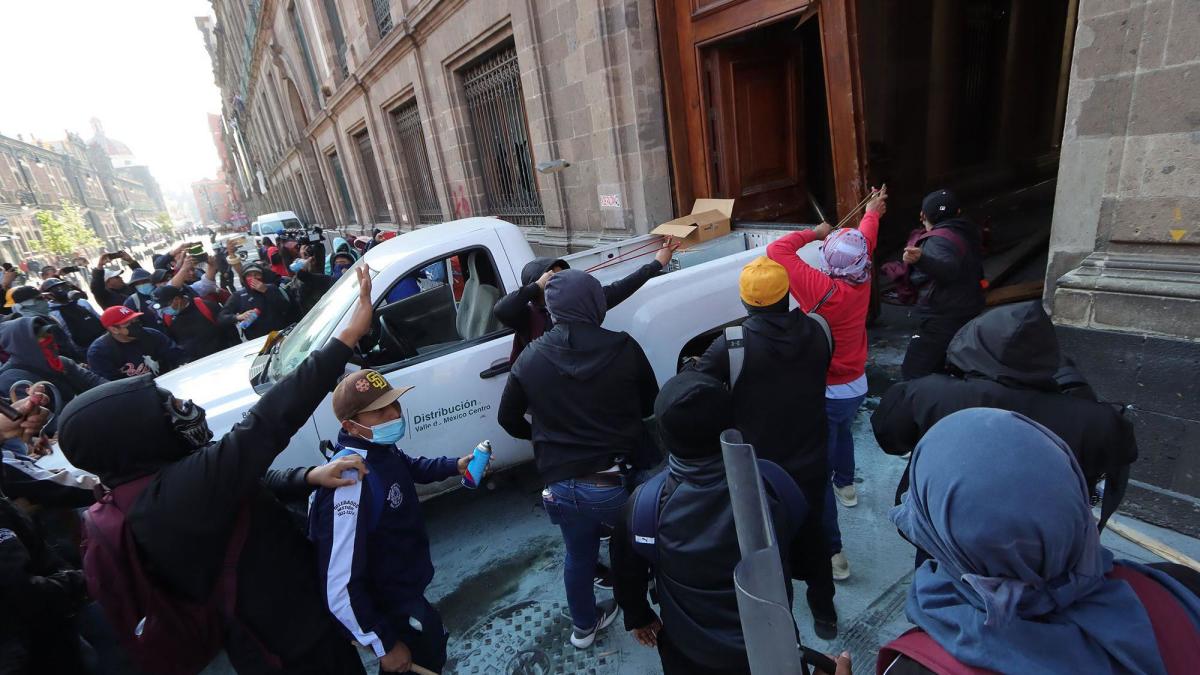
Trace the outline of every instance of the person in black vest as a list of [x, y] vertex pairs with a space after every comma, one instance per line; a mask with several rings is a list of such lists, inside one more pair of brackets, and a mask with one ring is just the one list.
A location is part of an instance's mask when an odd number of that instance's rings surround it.
[[[665, 383], [654, 404], [659, 436], [669, 453], [667, 474], [658, 503], [657, 529], [653, 534], [658, 559], [652, 564], [635, 549], [634, 536], [637, 527], [630, 506], [646, 497], [638, 493], [656, 484], [652, 481], [639, 487], [630, 498], [623, 518], [617, 524], [611, 541], [615, 597], [624, 614], [625, 626], [643, 646], [657, 646], [665, 675], [737, 675], [750, 673], [733, 580], [734, 568], [741, 558], [720, 443], [720, 433], [734, 425], [734, 400], [723, 383], [704, 373], [684, 371]], [[805, 514], [795, 512], [764, 482], [786, 576], [789, 566], [789, 546]], [[649, 579], [654, 579], [662, 617], [657, 616], [646, 599]], [[785, 476], [791, 490], [798, 493], [798, 488]]]
[[81, 360], [86, 359], [86, 353], [92, 342], [105, 333], [97, 313], [81, 290], [69, 283], [53, 277], [43, 282], [41, 290], [49, 296], [50, 317], [58, 323], [77, 352], [82, 355]]
[[[656, 377], [642, 349], [630, 335], [601, 328], [608, 303], [600, 281], [580, 270], [566, 270], [553, 275], [546, 286], [546, 301], [555, 326], [523, 351], [513, 366], [496, 414], [499, 424], [514, 438], [532, 439], [537, 470], [545, 484], [543, 503], [551, 522], [559, 526], [565, 543], [564, 583], [574, 629], [569, 641], [578, 649], [588, 648], [594, 641], [597, 632], [612, 624], [617, 610], [612, 600], [596, 605], [593, 584], [602, 530], [616, 524], [628, 495], [621, 469], [645, 447], [646, 435], [643, 419], [651, 414], [658, 389]], [[531, 413], [532, 424], [524, 418], [527, 411]]]
[[918, 288], [918, 315], [920, 320], [916, 334], [910, 340], [901, 368], [903, 379], [911, 379], [943, 371], [947, 347], [957, 331], [984, 309], [985, 300], [981, 282], [983, 278], [981, 234], [977, 225], [962, 216], [958, 199], [951, 191], [943, 189], [928, 194], [922, 202], [921, 221], [927, 231], [940, 230], [940, 236], [931, 236], [904, 251], [903, 262], [911, 267], [910, 281]]
[[283, 329], [290, 323], [292, 310], [291, 302], [287, 295], [275, 285], [264, 283], [264, 268], [258, 263], [251, 263], [243, 266], [243, 282], [245, 287], [232, 296], [221, 312], [220, 321], [225, 326], [243, 325], [242, 333], [248, 341], [267, 335], [270, 331]]
[[808, 603], [813, 615], [815, 633], [826, 640], [837, 636], [837, 613], [835, 608], [830, 547], [823, 522], [830, 472], [828, 457], [825, 404], [826, 374], [832, 356], [832, 343], [821, 323], [798, 310], [789, 310], [789, 280], [785, 267], [762, 256], [744, 267], [740, 279], [740, 296], [750, 315], [743, 324], [744, 358], [740, 374], [732, 383], [729, 349], [724, 336], [717, 337], [695, 368], [731, 385], [736, 426], [761, 457], [781, 465], [802, 489], [810, 510], [795, 540], [791, 551], [793, 577], [806, 581]]
[[183, 349], [187, 361], [194, 361], [237, 344], [238, 340], [231, 327], [220, 323], [220, 306], [204, 298], [190, 296], [186, 289], [167, 284], [155, 290], [154, 298], [161, 307], [166, 333]]

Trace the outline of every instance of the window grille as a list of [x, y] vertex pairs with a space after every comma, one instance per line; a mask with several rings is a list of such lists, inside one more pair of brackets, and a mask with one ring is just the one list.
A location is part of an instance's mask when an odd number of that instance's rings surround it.
[[435, 224], [443, 221], [443, 215], [436, 194], [417, 102], [414, 100], [393, 112], [392, 117], [395, 128], [397, 143], [398, 164], [403, 166], [405, 177], [404, 183], [407, 195], [420, 224]]

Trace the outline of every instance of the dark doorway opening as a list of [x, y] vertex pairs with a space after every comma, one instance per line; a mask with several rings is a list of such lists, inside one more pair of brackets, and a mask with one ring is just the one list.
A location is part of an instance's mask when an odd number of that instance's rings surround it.
[[734, 217], [740, 221], [818, 222], [819, 217], [811, 204], [818, 203], [831, 218], [836, 200], [820, 32], [815, 15], [800, 24], [795, 18], [747, 31], [701, 48], [702, 88], [706, 118], [704, 133], [708, 169], [714, 196], [737, 199]]

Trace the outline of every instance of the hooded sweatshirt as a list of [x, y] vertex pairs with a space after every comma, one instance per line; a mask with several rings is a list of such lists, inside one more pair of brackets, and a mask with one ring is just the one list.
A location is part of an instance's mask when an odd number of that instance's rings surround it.
[[19, 318], [0, 324], [0, 349], [9, 354], [9, 359], [0, 370], [0, 391], [6, 395], [14, 384], [22, 380], [33, 382], [46, 381], [52, 384], [56, 391], [52, 392], [52, 409], [59, 414], [73, 398], [86, 391], [105, 383], [106, 379], [92, 371], [81, 367], [73, 360], [64, 356], [57, 357], [61, 369], [52, 366], [35, 334], [35, 318]]
[[[192, 452], [174, 434], [161, 410], [165, 400], [149, 375], [110, 383], [76, 399], [61, 416], [60, 447], [71, 464], [96, 474], [110, 488], [149, 474], [156, 474], [126, 516], [148, 574], [171, 592], [192, 600], [207, 599], [220, 572], [236, 514], [244, 504], [250, 509], [249, 529], [238, 567], [236, 613], [266, 647], [284, 661], [285, 671], [304, 659], [313, 646], [337, 632], [318, 581], [313, 548], [287, 508], [277, 499], [305, 499], [312, 489], [305, 484], [306, 468], [274, 471], [268, 468], [332, 389], [353, 352], [334, 339], [265, 392], [230, 433]], [[254, 662], [258, 648], [244, 640], [225, 644], [238, 673], [278, 673]]]
[[[537, 339], [552, 328], [554, 323], [542, 301], [543, 291], [535, 282], [555, 265], [567, 270], [570, 266], [562, 259], [547, 257], [537, 257], [523, 267], [521, 275], [522, 287], [498, 300], [493, 310], [498, 321], [515, 332], [510, 360], [513, 364], [529, 343]], [[662, 266], [655, 260], [641, 267], [626, 277], [602, 288], [606, 309], [612, 309], [629, 297], [648, 281], [662, 271]]]
[[[825, 414], [826, 374], [830, 367], [830, 346], [821, 327], [798, 309], [789, 312], [784, 304], [762, 308], [748, 307], [749, 316], [743, 324], [745, 353], [741, 373], [733, 389], [735, 423], [747, 442], [754, 446], [759, 457], [780, 464], [799, 484], [827, 473], [827, 426]], [[728, 348], [723, 335], [718, 337], [702, 357], [696, 368], [728, 384], [730, 377]]]
[[333, 240], [333, 249], [325, 260], [325, 275], [332, 275], [333, 271], [333, 260], [334, 254], [343, 253], [351, 255], [356, 262], [359, 257], [358, 253], [349, 243], [345, 238], [338, 237]]
[[[1061, 358], [1054, 328], [1038, 300], [999, 307], [969, 322], [958, 332], [948, 348], [947, 361], [956, 374], [935, 374], [895, 384], [885, 393], [870, 422], [880, 447], [889, 454], [902, 455], [912, 451], [927, 431], [940, 420], [957, 411], [974, 407], [989, 407], [1021, 413], [1053, 431], [1073, 450], [1090, 485], [1095, 485], [1101, 475], [1114, 466], [1126, 465], [1137, 459], [1137, 447], [1130, 423], [1120, 414], [1120, 407], [1061, 392], [1055, 380]], [[906, 473], [897, 496], [908, 486]]]
[[247, 285], [233, 294], [220, 313], [219, 322], [222, 326], [234, 327], [238, 322], [237, 315], [253, 309], [259, 310], [259, 317], [243, 332], [248, 341], [264, 336], [274, 330], [280, 330], [288, 326], [292, 321], [292, 306], [290, 298], [277, 286], [267, 283], [264, 277], [265, 287], [262, 292], [253, 291]]
[[[527, 348], [513, 365], [497, 414], [499, 423], [513, 437], [533, 440], [536, 467], [546, 483], [584, 476], [611, 468], [618, 459], [633, 461], [650, 445], [642, 419], [651, 415], [658, 388], [654, 373], [641, 347], [626, 333], [609, 331], [600, 327], [606, 310], [605, 293], [596, 279], [579, 270], [568, 270], [555, 275], [546, 288], [547, 307], [555, 322], [555, 327]], [[524, 417], [526, 411], [532, 412], [532, 426]]]

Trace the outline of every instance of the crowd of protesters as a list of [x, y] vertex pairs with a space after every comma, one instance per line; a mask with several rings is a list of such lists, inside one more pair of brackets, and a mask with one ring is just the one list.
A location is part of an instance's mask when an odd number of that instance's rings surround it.
[[[413, 387], [395, 386], [374, 369], [346, 370], [373, 321], [371, 272], [344, 239], [323, 245], [264, 240], [256, 263], [243, 260], [234, 244], [208, 257], [185, 245], [154, 258], [152, 272], [124, 252], [103, 255], [89, 274], [91, 297], [52, 269], [36, 287], [5, 274], [6, 315], [0, 325], [0, 387], [11, 415], [0, 416], [4, 456], [0, 506], [0, 673], [197, 673], [222, 649], [238, 673], [364, 673], [360, 648], [376, 657], [381, 672], [437, 672], [446, 665], [448, 635], [438, 608], [424, 596], [436, 569], [415, 485], [466, 476], [473, 455], [418, 459], [402, 450], [409, 431], [401, 399]], [[858, 227], [820, 226], [781, 237], [741, 270], [737, 291], [747, 315], [661, 387], [643, 349], [631, 335], [603, 327], [606, 313], [664, 270], [677, 245], [665, 243], [653, 261], [608, 287], [559, 258], [537, 258], [522, 271], [522, 286], [495, 303], [495, 318], [513, 331], [510, 372], [496, 415], [505, 432], [532, 443], [544, 510], [562, 535], [564, 595], [575, 649], [589, 649], [619, 615], [638, 643], [657, 649], [665, 674], [750, 673], [733, 570], [742, 558], [721, 448], [721, 432], [736, 428], [757, 453], [762, 493], [786, 578], [804, 582], [815, 634], [829, 641], [840, 635], [835, 583], [851, 576], [836, 509], [856, 507], [854, 420], [867, 394], [867, 317], [879, 233], [889, 195], [873, 190]], [[900, 381], [885, 391], [870, 423], [883, 452], [910, 458], [888, 518], [914, 549], [916, 566], [905, 612], [915, 628], [881, 648], [877, 669], [889, 673], [1185, 673], [1200, 663], [1200, 574], [1183, 567], [1114, 561], [1098, 534], [1120, 498], [1138, 447], [1120, 407], [1101, 402], [1060, 350], [1049, 318], [1037, 301], [984, 312], [980, 236], [950, 190], [936, 190], [923, 201], [919, 227], [886, 273], [914, 303], [920, 324], [907, 349]], [[355, 275], [359, 296], [344, 330], [269, 388], [230, 432], [214, 440], [202, 408], [155, 385], [155, 376], [238, 343], [287, 327], [345, 274]], [[341, 431], [327, 463], [281, 471], [269, 467], [330, 392]], [[84, 554], [40, 517], [90, 505]], [[54, 439], [74, 468], [48, 472], [36, 464]], [[845, 653], [825, 666], [828, 675], [850, 675]], [[797, 252], [812, 243], [820, 249], [818, 266], [803, 262]], [[307, 503], [304, 524], [286, 503]]]

